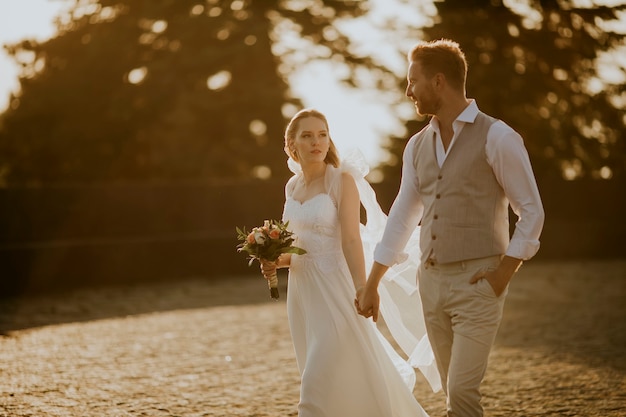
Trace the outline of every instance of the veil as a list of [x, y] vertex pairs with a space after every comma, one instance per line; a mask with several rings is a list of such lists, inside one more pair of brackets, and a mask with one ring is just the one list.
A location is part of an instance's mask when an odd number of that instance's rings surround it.
[[[441, 389], [441, 382], [432, 351], [426, 332], [418, 288], [417, 275], [420, 260], [419, 237], [419, 229], [415, 229], [407, 244], [401, 262], [390, 267], [379, 284], [380, 312], [392, 338], [408, 358], [404, 360], [395, 350], [373, 321], [370, 321], [392, 360], [411, 389], [415, 384], [415, 373], [412, 368], [419, 369], [435, 393]], [[378, 203], [375, 192], [365, 178], [369, 171], [369, 167], [361, 152], [355, 149], [348, 152], [341, 162], [340, 171], [350, 173], [355, 180], [366, 215], [366, 224], [361, 224], [361, 233], [366, 265], [366, 270], [370, 270], [374, 261], [373, 256], [375, 247], [382, 237], [386, 223], [387, 217]], [[289, 169], [296, 174], [301, 172], [300, 165], [289, 157], [288, 164]]]
[[[391, 335], [408, 358], [408, 364], [420, 370], [435, 392], [441, 389], [441, 383], [431, 347], [427, 336], [418, 289], [417, 274], [420, 259], [419, 238], [419, 229], [415, 230], [408, 242], [401, 262], [391, 267], [379, 283], [380, 312]], [[387, 218], [378, 203], [375, 192], [365, 178], [370, 169], [360, 152], [354, 149], [348, 153], [342, 164], [342, 169], [351, 173], [356, 182], [362, 203], [365, 209], [367, 222], [361, 226], [361, 231], [367, 270], [371, 269], [375, 246], [382, 238]]]

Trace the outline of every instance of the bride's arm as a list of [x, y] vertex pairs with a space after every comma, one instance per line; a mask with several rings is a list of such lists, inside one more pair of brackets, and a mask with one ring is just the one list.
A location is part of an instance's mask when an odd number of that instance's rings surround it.
[[358, 293], [366, 285], [366, 279], [365, 262], [362, 242], [360, 234], [360, 200], [358, 190], [355, 182], [352, 176], [347, 173], [343, 173], [341, 179], [341, 195], [339, 201], [339, 219], [341, 230], [343, 252], [351, 274], [355, 289]]

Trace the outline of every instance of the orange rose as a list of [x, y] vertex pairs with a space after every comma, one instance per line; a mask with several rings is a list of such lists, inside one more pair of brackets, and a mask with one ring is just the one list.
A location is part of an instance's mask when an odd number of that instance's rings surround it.
[[254, 244], [256, 242], [255, 238], [255, 234], [256, 233], [252, 232], [247, 236], [247, 243], [252, 244]]
[[280, 230], [275, 228], [269, 231], [269, 235], [270, 239], [275, 240], [279, 238], [280, 236]]

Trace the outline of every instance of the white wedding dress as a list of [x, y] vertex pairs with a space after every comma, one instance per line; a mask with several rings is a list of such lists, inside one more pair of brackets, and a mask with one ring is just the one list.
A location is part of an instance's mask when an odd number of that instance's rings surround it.
[[[283, 217], [297, 238], [295, 245], [307, 250], [306, 255], [292, 255], [289, 273], [287, 300], [289, 324], [301, 379], [300, 401], [298, 407], [299, 417], [412, 417], [427, 416], [412, 394], [415, 378], [415, 370], [398, 355], [384, 337], [380, 334], [372, 320], [359, 316], [353, 303], [355, 291], [349, 270], [341, 248], [341, 239], [337, 208], [341, 171], [349, 170], [357, 181], [363, 199], [362, 187], [364, 180], [361, 174], [350, 165], [343, 163], [341, 170], [328, 165], [326, 176], [326, 192], [302, 202], [293, 199], [291, 195], [295, 182], [301, 180], [301, 173], [297, 173], [287, 184]], [[414, 366], [431, 370], [433, 389], [438, 382], [438, 375], [432, 373], [433, 363], [428, 344], [425, 356], [423, 342], [419, 349], [426, 360], [412, 360]], [[421, 340], [415, 339], [409, 349], [415, 350]], [[413, 314], [421, 316], [421, 307], [418, 303]], [[298, 172], [292, 160], [289, 167]], [[381, 296], [388, 293], [383, 285]], [[381, 304], [381, 313], [386, 311]]]

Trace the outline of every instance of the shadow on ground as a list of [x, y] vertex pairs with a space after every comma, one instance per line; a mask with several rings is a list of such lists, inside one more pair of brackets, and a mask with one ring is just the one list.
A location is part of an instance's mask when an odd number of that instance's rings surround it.
[[[88, 321], [183, 309], [193, 309], [229, 305], [244, 305], [271, 302], [266, 283], [259, 274], [232, 276], [219, 278], [190, 278], [173, 281], [154, 283], [142, 283], [124, 286], [90, 288], [59, 292], [54, 294], [21, 296], [0, 299], [0, 334], [7, 335], [12, 331], [57, 324]], [[286, 277], [281, 275], [281, 295], [284, 299], [286, 292]]]
[[[495, 344], [502, 347], [547, 350], [553, 355], [601, 363], [616, 369], [626, 370], [626, 260], [602, 261], [530, 262], [522, 267], [511, 284], [505, 308], [505, 316]], [[158, 283], [75, 290], [53, 294], [0, 299], [0, 334], [9, 335], [13, 331], [56, 324], [88, 321], [167, 311], [230, 305], [246, 305], [272, 302], [265, 283], [259, 275], [244, 275], [214, 279], [194, 278]], [[286, 274], [280, 275], [282, 301], [286, 296]]]
[[607, 261], [530, 262], [519, 271], [511, 285], [505, 308], [505, 315], [496, 343], [505, 347], [527, 349], [545, 349], [555, 358], [578, 358], [593, 366], [598, 364], [626, 372], [626, 261], [622, 260]]

